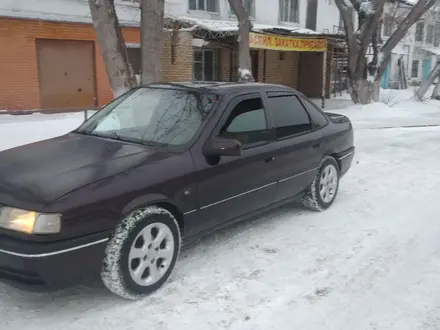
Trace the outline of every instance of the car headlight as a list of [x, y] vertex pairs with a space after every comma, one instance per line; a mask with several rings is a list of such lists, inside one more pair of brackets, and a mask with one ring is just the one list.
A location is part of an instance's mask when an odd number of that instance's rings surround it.
[[29, 234], [48, 234], [59, 233], [61, 228], [61, 214], [46, 214], [9, 207], [2, 207], [0, 210], [0, 227], [3, 228]]

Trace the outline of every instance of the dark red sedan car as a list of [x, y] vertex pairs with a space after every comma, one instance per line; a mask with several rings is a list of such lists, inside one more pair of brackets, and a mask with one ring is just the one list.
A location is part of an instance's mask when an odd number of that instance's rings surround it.
[[33, 287], [57, 289], [87, 281], [99, 274], [109, 290], [123, 297], [135, 299], [150, 293], [163, 285], [173, 270], [183, 238], [187, 241], [270, 208], [299, 199], [306, 207], [318, 211], [327, 209], [335, 200], [340, 178], [348, 171], [354, 155], [353, 132], [351, 122], [342, 115], [326, 114], [299, 92], [284, 86], [253, 83], [171, 83], [142, 86], [129, 91], [106, 106], [77, 129], [63, 136], [7, 150], [0, 153], [0, 278]]

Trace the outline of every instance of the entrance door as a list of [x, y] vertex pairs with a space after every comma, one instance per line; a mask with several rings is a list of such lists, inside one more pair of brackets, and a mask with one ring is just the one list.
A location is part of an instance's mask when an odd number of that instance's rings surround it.
[[390, 64], [388, 64], [382, 76], [381, 82], [381, 86], [383, 89], [387, 89], [389, 88], [390, 72]]
[[299, 52], [299, 58], [300, 64], [298, 67], [299, 73], [298, 86], [298, 90], [302, 92], [305, 95], [311, 98], [320, 98], [322, 95], [322, 85], [323, 81], [322, 77], [323, 71], [322, 67], [323, 59], [323, 54], [319, 52]]
[[428, 80], [427, 79], [431, 71], [431, 59], [425, 59], [427, 60], [423, 60], [422, 73], [422, 81]]
[[259, 58], [259, 51], [257, 50], [251, 50], [250, 55], [251, 53], [252, 76], [253, 75], [255, 81], [258, 82], [258, 78]]
[[39, 80], [40, 98], [41, 109], [48, 109], [85, 108], [96, 106], [95, 72], [94, 57], [94, 43], [90, 41], [78, 41], [37, 39], [36, 42]]

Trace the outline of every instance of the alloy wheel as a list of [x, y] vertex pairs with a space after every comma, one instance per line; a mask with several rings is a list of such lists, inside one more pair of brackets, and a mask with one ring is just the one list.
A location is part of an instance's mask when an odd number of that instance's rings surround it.
[[151, 286], [160, 280], [167, 271], [171, 264], [174, 254], [174, 238], [171, 230], [166, 224], [157, 222], [150, 224], [141, 230], [133, 242], [129, 254], [129, 262], [128, 264], [130, 276], [135, 283], [141, 286]]
[[336, 168], [333, 164], [329, 164], [322, 170], [319, 185], [319, 191], [321, 199], [326, 203], [329, 203], [335, 198], [338, 181], [338, 173]]

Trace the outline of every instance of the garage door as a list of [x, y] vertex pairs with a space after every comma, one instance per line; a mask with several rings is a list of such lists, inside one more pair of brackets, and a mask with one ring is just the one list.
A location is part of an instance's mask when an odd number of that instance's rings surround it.
[[95, 71], [94, 58], [94, 43], [90, 41], [52, 40], [42, 39], [37, 39], [36, 42], [39, 78], [40, 102], [42, 109], [68, 109], [94, 107], [96, 104]]

